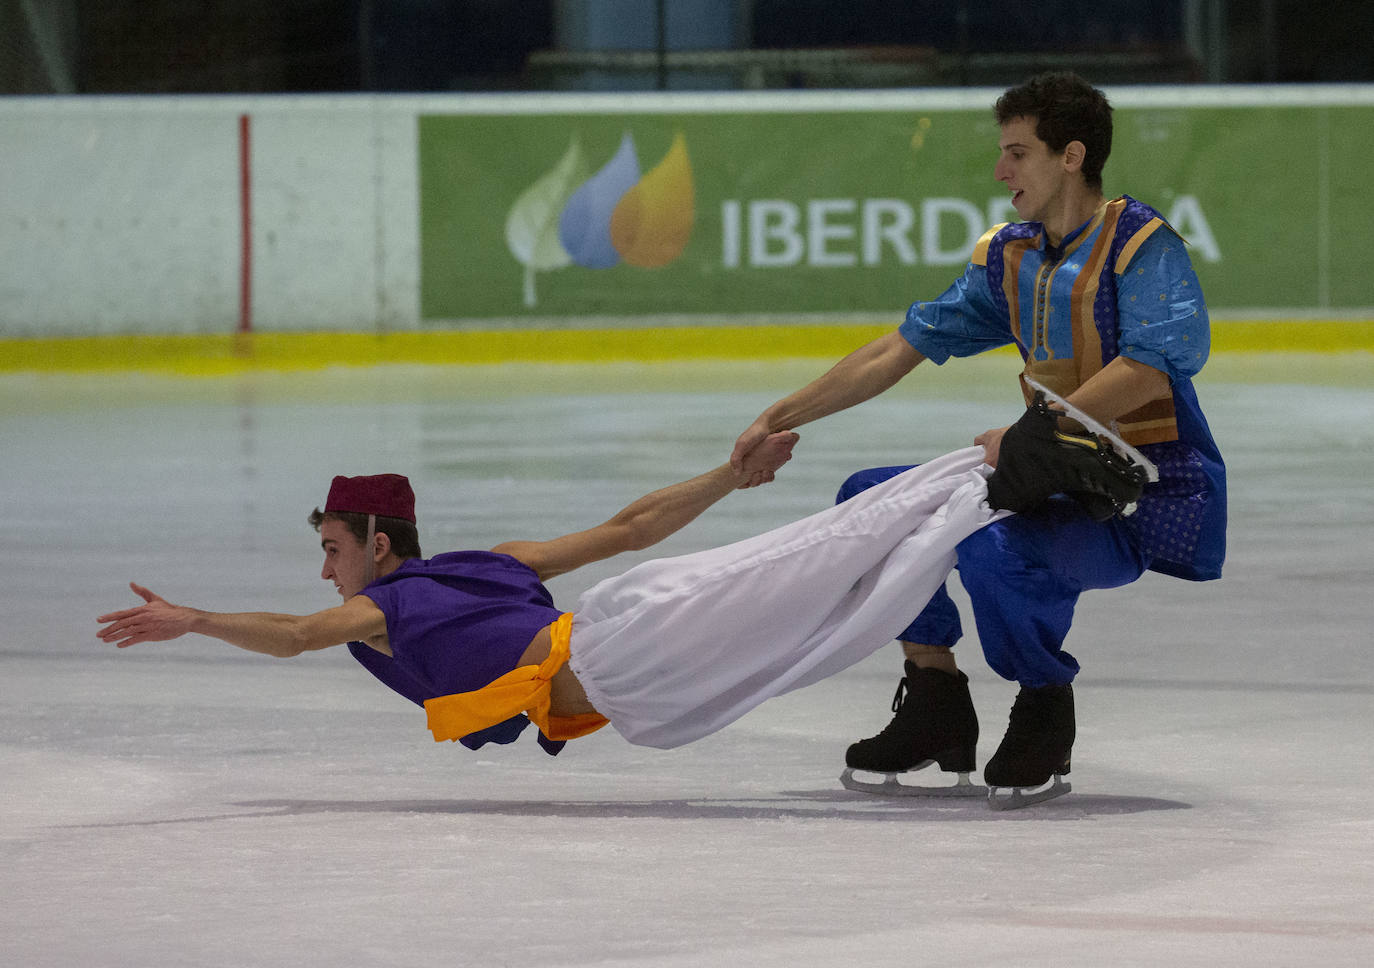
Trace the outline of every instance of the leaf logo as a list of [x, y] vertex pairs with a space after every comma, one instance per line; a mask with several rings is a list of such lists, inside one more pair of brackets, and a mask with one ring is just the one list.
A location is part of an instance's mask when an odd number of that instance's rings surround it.
[[612, 213], [609, 229], [613, 245], [627, 264], [643, 268], [656, 268], [669, 264], [682, 254], [690, 238], [694, 220], [694, 184], [684, 136], [678, 132], [665, 158], [623, 195]]
[[679, 258], [690, 240], [695, 214], [695, 189], [685, 136], [677, 133], [667, 153], [655, 167], [641, 177], [637, 151], [632, 135], [627, 131], [613, 157], [590, 177], [576, 135], [555, 168], [520, 195], [507, 217], [506, 236], [509, 251], [525, 268], [523, 294], [526, 307], [537, 305], [534, 273], [576, 264], [588, 269], [606, 269], [624, 263], [640, 268], [660, 268]]
[[625, 133], [615, 156], [571, 195], [559, 219], [559, 238], [572, 260], [583, 267], [597, 269], [614, 267], [620, 260], [620, 256], [612, 242], [610, 227], [612, 215], [618, 203], [639, 181], [640, 173], [636, 149], [631, 134]]
[[535, 272], [561, 268], [571, 263], [571, 258], [558, 238], [559, 217], [569, 197], [586, 178], [586, 168], [579, 141], [574, 134], [566, 151], [553, 170], [543, 176], [519, 196], [507, 216], [505, 232], [508, 249], [525, 268], [523, 288], [523, 302], [526, 307], [536, 306]]

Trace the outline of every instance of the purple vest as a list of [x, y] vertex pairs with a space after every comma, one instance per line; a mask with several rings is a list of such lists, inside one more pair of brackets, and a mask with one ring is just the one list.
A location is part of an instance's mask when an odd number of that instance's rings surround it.
[[[563, 614], [533, 570], [509, 555], [467, 550], [405, 561], [397, 570], [371, 583], [361, 593], [374, 602], [385, 616], [392, 656], [387, 656], [360, 642], [348, 643], [351, 654], [384, 684], [417, 704], [436, 697], [478, 690], [515, 668], [521, 655], [535, 635]], [[511, 743], [529, 721], [522, 715], [462, 739], [463, 744], [474, 750], [487, 742]], [[540, 742], [552, 754], [563, 746], [539, 736]]]

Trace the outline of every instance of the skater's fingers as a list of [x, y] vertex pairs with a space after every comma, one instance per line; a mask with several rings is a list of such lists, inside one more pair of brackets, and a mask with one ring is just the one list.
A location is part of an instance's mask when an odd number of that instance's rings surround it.
[[129, 618], [141, 612], [147, 606], [138, 606], [138, 607], [110, 613], [97, 617], [96, 621], [100, 623], [113, 622], [118, 622]]
[[737, 473], [744, 470], [745, 460], [754, 449], [769, 436], [768, 428], [758, 420], [754, 422], [737, 439], [730, 458], [730, 464]]
[[1000, 445], [1007, 427], [986, 430], [974, 439], [974, 444], [984, 448], [984, 461], [987, 465], [995, 468], [1000, 454]]
[[130, 581], [130, 588], [147, 602], [150, 603], [164, 600], [149, 589]]
[[150, 630], [143, 627], [124, 623], [117, 623], [97, 633], [100, 639], [121, 649], [137, 644], [158, 640], [157, 636]]

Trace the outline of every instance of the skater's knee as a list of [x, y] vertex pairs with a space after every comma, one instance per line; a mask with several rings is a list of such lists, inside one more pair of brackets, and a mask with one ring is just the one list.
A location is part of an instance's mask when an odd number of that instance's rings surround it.
[[844, 482], [837, 493], [836, 504], [841, 503], [874, 486], [885, 481], [909, 468], [909, 466], [892, 466], [865, 469], [851, 474]]
[[849, 476], [843, 483], [836, 494], [835, 504], [843, 503], [872, 485], [863, 481], [865, 472], [861, 471]]

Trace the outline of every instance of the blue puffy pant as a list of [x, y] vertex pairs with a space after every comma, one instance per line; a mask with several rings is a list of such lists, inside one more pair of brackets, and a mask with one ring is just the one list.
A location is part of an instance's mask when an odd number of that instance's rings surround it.
[[[977, 631], [988, 665], [1002, 677], [1030, 688], [1072, 682], [1080, 664], [1062, 646], [1071, 624], [1078, 596], [1083, 590], [1118, 587], [1138, 579], [1149, 564], [1120, 518], [1097, 523], [1072, 499], [1058, 494], [1041, 508], [1000, 519], [969, 536], [956, 548], [961, 583], [970, 598]], [[937, 646], [953, 646], [963, 635], [959, 611], [943, 586], [899, 638], [904, 641]], [[855, 473], [840, 487], [837, 503], [909, 468], [905, 465], [869, 469]]]

